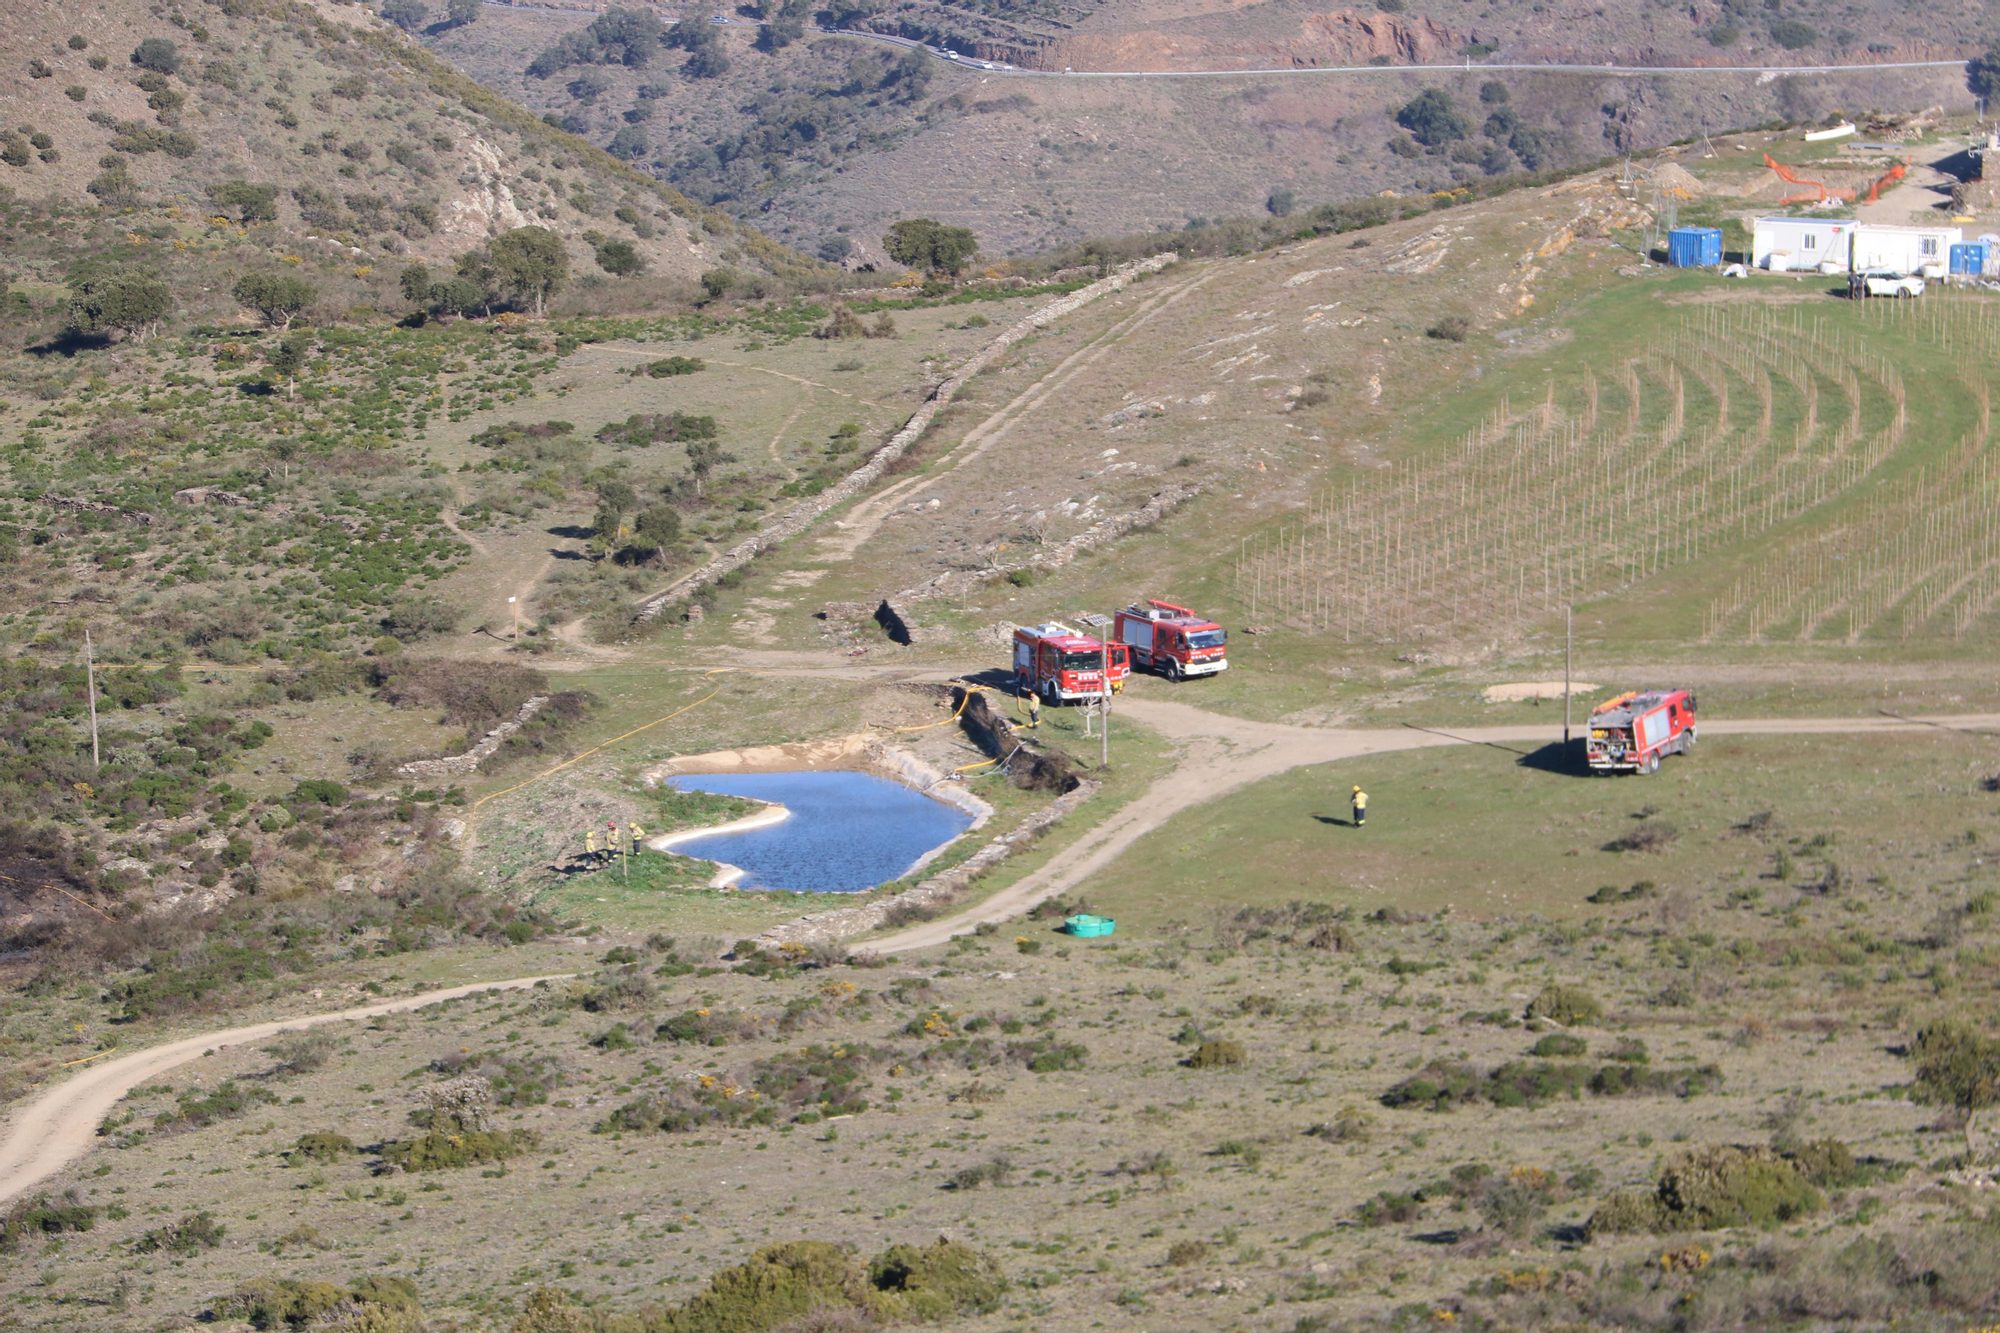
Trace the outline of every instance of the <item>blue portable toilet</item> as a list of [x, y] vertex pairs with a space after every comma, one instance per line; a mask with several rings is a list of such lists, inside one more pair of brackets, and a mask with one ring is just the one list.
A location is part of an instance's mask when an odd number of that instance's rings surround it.
[[1984, 275], [1988, 254], [1988, 248], [1986, 242], [1972, 242], [1951, 245], [1949, 249], [1949, 273], [1955, 277], [1963, 276], [1978, 277]]
[[1719, 228], [1681, 227], [1669, 232], [1669, 263], [1677, 267], [1698, 267], [1719, 266], [1722, 261], [1722, 234]]

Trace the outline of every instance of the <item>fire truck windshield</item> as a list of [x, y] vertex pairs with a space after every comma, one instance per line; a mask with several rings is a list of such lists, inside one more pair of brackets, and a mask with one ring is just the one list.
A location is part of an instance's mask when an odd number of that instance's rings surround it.
[[1063, 654], [1062, 665], [1065, 670], [1099, 670], [1102, 664], [1100, 650], [1067, 652]]
[[1192, 632], [1187, 635], [1187, 642], [1191, 648], [1200, 649], [1222, 647], [1226, 642], [1226, 633], [1221, 629]]

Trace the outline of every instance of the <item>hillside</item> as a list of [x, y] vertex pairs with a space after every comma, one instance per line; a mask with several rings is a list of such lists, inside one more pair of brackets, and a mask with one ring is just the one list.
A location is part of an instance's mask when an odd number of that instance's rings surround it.
[[[230, 1], [167, 7], [124, 3], [75, 14], [56, 6], [31, 6], [9, 14], [8, 37], [21, 58], [0, 74], [0, 91], [17, 126], [0, 180], [13, 197], [119, 209], [179, 209], [174, 236], [206, 251], [229, 237], [191, 225], [210, 215], [277, 225], [283, 238], [259, 231], [251, 246], [270, 252], [302, 244], [355, 268], [407, 257], [446, 260], [504, 230], [534, 223], [559, 232], [582, 267], [594, 268], [586, 231], [629, 242], [655, 274], [687, 278], [714, 265], [727, 248], [754, 252], [750, 263], [779, 269], [794, 261], [597, 150], [542, 123], [430, 58], [392, 27], [353, 5]], [[230, 180], [269, 188], [248, 215], [212, 192]]]
[[[1261, 213], [1280, 190], [1304, 205], [1394, 191], [1405, 194], [1586, 163], [1726, 128], [1823, 117], [1835, 109], [1971, 107], [1961, 71], [1926, 68], [1760, 78], [1757, 60], [1870, 62], [1964, 56], [1978, 49], [1975, 17], [1929, 9], [1884, 41], [1855, 37], [1854, 19], [1830, 11], [1797, 19], [1822, 35], [1794, 51], [1776, 46], [1763, 19], [1731, 18], [1746, 36], [1724, 48], [1708, 41], [1729, 14], [1613, 6], [1561, 25], [1525, 6], [1357, 15], [1266, 4], [1215, 13], [1106, 8], [1037, 29], [1041, 44], [950, 38], [958, 47], [1043, 70], [1309, 69], [1324, 64], [1378, 64], [1381, 71], [1329, 76], [1120, 80], [1012, 75], [933, 60], [898, 76], [910, 59], [902, 47], [812, 34], [775, 45], [746, 23], [707, 31], [717, 61], [649, 48], [644, 65], [543, 60], [596, 21], [588, 12], [487, 5], [473, 24], [425, 28], [426, 45], [473, 77], [607, 147], [615, 142], [654, 175], [802, 247], [880, 264], [881, 231], [898, 216], [933, 215], [975, 229], [991, 255], [1025, 254], [1089, 236], [1181, 228], [1192, 219]], [[1745, 64], [1742, 74], [1633, 77], [1479, 70], [1477, 60]], [[859, 24], [936, 42], [1012, 20], [953, 8], [908, 6]], [[1428, 87], [1449, 98], [1448, 114], [1420, 144], [1396, 117]], [[1469, 42], [1483, 52], [1462, 72], [1401, 73], [1404, 63], [1460, 61]], [[662, 8], [662, 24], [706, 12]]]

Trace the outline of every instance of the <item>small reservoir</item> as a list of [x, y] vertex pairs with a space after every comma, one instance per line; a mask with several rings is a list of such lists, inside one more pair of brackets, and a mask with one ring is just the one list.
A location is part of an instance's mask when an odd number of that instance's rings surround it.
[[699, 837], [676, 843], [674, 850], [683, 855], [724, 862], [747, 872], [739, 887], [814, 892], [854, 892], [903, 877], [921, 857], [963, 832], [973, 822], [969, 814], [894, 781], [850, 770], [748, 774], [680, 775], [671, 780], [682, 789], [745, 797], [784, 805], [791, 817], [768, 827]]

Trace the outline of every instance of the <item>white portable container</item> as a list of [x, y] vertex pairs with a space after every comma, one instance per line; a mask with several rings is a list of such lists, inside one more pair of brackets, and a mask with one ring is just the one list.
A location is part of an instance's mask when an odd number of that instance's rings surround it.
[[1854, 270], [1859, 272], [1880, 271], [1942, 277], [1947, 269], [1951, 245], [1962, 243], [1964, 233], [1960, 227], [1920, 227], [1862, 224], [1853, 228], [1852, 261]]
[[1857, 224], [1847, 220], [1783, 217], [1756, 218], [1753, 227], [1752, 266], [1776, 272], [1795, 271], [1848, 272], [1850, 256], [1850, 238]]

